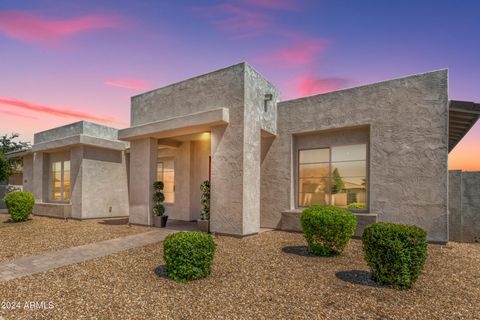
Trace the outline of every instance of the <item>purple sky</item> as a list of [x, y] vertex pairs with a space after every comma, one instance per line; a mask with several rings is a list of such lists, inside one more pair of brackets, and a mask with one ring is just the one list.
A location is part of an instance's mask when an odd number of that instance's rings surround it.
[[[161, 1], [18, 1], [2, 0], [0, 6], [0, 133], [19, 132], [24, 140], [31, 140], [34, 132], [83, 119], [119, 127], [129, 126], [129, 96], [242, 61], [248, 61], [281, 89], [284, 99], [292, 98], [449, 67], [451, 99], [480, 102], [478, 79], [480, 75], [480, 1], [349, 1], [279, 0], [177, 1], [169, 3]], [[480, 122], [471, 131], [449, 156], [450, 168], [480, 171]]]

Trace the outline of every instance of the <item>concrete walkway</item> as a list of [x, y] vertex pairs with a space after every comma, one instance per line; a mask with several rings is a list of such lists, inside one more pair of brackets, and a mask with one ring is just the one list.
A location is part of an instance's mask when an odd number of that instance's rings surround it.
[[159, 229], [147, 232], [113, 239], [85, 245], [54, 251], [0, 263], [0, 282], [2, 282], [22, 277], [81, 262], [109, 255], [122, 251], [147, 245], [163, 241], [167, 235], [189, 228], [169, 226], [165, 229]]

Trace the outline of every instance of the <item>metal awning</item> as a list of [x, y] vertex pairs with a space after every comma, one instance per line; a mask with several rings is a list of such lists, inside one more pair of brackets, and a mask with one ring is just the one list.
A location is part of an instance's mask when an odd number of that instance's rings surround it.
[[480, 104], [472, 102], [451, 100], [449, 103], [449, 129], [448, 133], [449, 139], [449, 152], [453, 150], [453, 149], [467, 133], [475, 124], [480, 117]]

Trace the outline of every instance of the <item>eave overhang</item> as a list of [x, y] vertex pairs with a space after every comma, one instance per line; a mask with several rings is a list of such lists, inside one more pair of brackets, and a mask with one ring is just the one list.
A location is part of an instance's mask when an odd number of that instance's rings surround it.
[[480, 117], [480, 104], [472, 102], [452, 100], [449, 103], [449, 113], [448, 136], [448, 149], [450, 153], [455, 147], [468, 132], [475, 124]]
[[229, 109], [225, 108], [220, 108], [218, 109], [181, 116], [153, 122], [119, 130], [118, 137], [121, 140], [130, 141], [149, 137], [159, 139], [191, 134], [206, 131], [210, 131], [210, 128], [214, 126], [225, 125], [229, 123]]

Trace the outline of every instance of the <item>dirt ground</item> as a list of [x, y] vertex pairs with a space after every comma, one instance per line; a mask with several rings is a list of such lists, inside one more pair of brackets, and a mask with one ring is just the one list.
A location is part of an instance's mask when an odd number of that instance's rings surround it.
[[49, 251], [62, 249], [138, 233], [149, 231], [153, 229], [147, 227], [133, 226], [127, 226], [128, 218], [121, 218], [99, 219], [79, 221], [77, 220], [66, 220], [45, 217], [31, 216], [29, 220], [24, 222], [13, 223], [8, 221], [10, 216], [6, 214], [0, 214], [0, 261], [5, 261]]
[[[311, 257], [306, 254], [302, 234], [277, 231], [272, 231], [244, 239], [216, 236], [217, 247], [213, 271], [209, 277], [186, 284], [177, 283], [165, 278], [164, 273], [161, 243], [127, 251], [106, 257], [10, 281], [0, 284], [0, 300], [18, 302], [21, 307], [14, 310], [0, 309], [0, 313], [6, 319], [77, 319], [81, 318], [112, 319], [352, 319], [480, 319], [480, 245], [451, 243], [445, 246], [429, 245], [429, 253], [424, 272], [413, 289], [402, 291], [378, 286], [369, 280], [368, 266], [364, 263], [360, 240], [352, 240], [343, 255], [329, 258]], [[52, 308], [25, 308], [25, 302], [51, 303]]]

